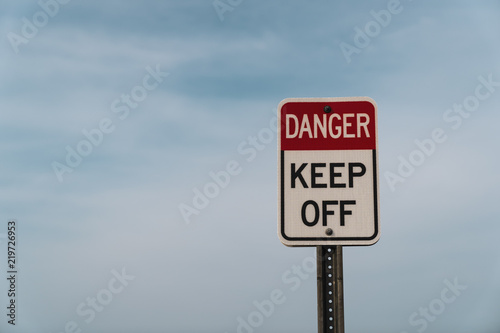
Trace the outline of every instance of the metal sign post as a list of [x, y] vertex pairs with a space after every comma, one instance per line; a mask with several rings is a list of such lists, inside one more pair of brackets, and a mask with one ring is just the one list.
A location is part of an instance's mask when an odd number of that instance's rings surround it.
[[317, 286], [318, 308], [318, 333], [344, 333], [344, 307], [343, 284], [343, 273], [342, 246], [317, 246]]

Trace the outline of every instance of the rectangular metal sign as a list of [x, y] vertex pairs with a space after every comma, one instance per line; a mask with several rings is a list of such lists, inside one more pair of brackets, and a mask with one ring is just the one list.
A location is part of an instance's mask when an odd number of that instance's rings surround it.
[[288, 246], [350, 245], [371, 245], [377, 242], [380, 236], [379, 207], [377, 133], [377, 105], [370, 97], [349, 97], [347, 98], [291, 98], [283, 100], [278, 108], [278, 232], [281, 242]]

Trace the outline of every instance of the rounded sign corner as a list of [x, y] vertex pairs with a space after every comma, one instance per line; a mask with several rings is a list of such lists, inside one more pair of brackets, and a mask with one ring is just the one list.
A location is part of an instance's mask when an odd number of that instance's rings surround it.
[[373, 105], [375, 113], [375, 115], [377, 115], [377, 111], [378, 107], [377, 102], [372, 98], [367, 96], [363, 96], [364, 100], [367, 102], [368, 102]]
[[379, 242], [379, 241], [381, 237], [380, 226], [378, 226], [378, 231], [374, 238], [369, 245], [374, 245]]
[[278, 230], [278, 237], [281, 243], [286, 246], [289, 247], [293, 247], [294, 245], [294, 243], [286, 239], [287, 238], [282, 235], [282, 230]]
[[296, 101], [296, 99], [292, 98], [286, 98], [282, 100], [281, 100], [279, 104], [278, 105], [278, 113], [283, 107], [283, 106], [287, 104], [288, 103], [290, 103]]

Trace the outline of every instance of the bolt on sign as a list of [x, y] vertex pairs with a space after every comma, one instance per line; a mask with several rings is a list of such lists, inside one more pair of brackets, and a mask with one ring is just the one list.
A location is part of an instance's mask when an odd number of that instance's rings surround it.
[[377, 107], [375, 101], [367, 97], [350, 97], [346, 98], [291, 98], [283, 100], [278, 107], [278, 232], [281, 242], [288, 246], [349, 245], [372, 245], [377, 242], [380, 236], [379, 207], [377, 133]]

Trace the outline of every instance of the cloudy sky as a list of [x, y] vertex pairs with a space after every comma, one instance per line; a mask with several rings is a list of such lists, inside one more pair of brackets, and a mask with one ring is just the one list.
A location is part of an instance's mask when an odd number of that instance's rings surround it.
[[[8, 324], [9, 284], [5, 277], [0, 281], [0, 332], [47, 333], [74, 332], [112, 333], [161, 332], [249, 333], [253, 332], [316, 332], [316, 278], [314, 268], [315, 248], [286, 248], [277, 238], [277, 139], [266, 135], [273, 127], [279, 101], [289, 97], [324, 97], [369, 96], [378, 103], [381, 210], [381, 240], [373, 246], [344, 248], [345, 312], [346, 332], [401, 333], [425, 332], [496, 333], [500, 330], [499, 159], [500, 59], [500, 4], [496, 1], [469, 1], [389, 0], [377, 1], [215, 0], [157, 1], [1, 0], [0, 87], [0, 183], [0, 269], [7, 278], [7, 221], [16, 220], [16, 326]], [[227, 172], [228, 176], [215, 187], [213, 178]], [[209, 197], [199, 195], [208, 189]]]

